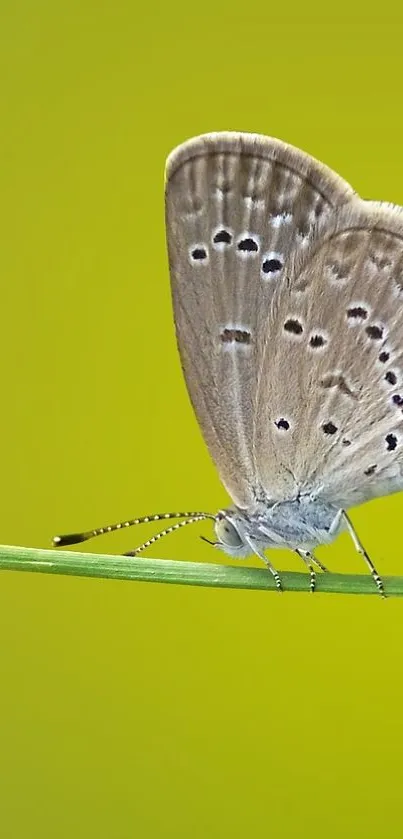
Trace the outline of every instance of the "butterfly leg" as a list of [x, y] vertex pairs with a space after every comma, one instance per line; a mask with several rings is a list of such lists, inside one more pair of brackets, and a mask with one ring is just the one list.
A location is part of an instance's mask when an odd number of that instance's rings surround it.
[[312, 564], [311, 560], [311, 556], [310, 552], [302, 549], [296, 549], [296, 552], [298, 555], [304, 562], [308, 568], [310, 573], [310, 591], [313, 593], [316, 587], [316, 573]]
[[302, 549], [295, 549], [297, 553], [304, 562], [308, 568], [310, 573], [310, 591], [313, 593], [316, 587], [316, 574], [315, 570], [313, 566], [316, 565], [319, 569], [326, 573], [328, 570], [310, 551]]
[[276, 588], [279, 592], [283, 592], [283, 588], [280, 576], [277, 571], [267, 558], [263, 554], [261, 556], [265, 563], [267, 568], [270, 572], [274, 578], [275, 582]]
[[323, 572], [329, 573], [329, 571], [327, 567], [322, 564], [312, 552], [308, 551], [303, 551], [310, 561], [312, 563], [316, 566]]
[[253, 552], [261, 559], [262, 559], [268, 569], [274, 578], [275, 582], [276, 588], [279, 592], [283, 592], [283, 588], [280, 576], [277, 571], [263, 552], [258, 549], [255, 544], [253, 540], [246, 537], [246, 541]]
[[344, 510], [340, 510], [340, 517], [344, 522], [351, 536], [357, 551], [362, 555], [370, 571], [378, 590], [382, 597], [386, 597], [384, 590], [383, 582], [370, 558], [360, 541], [348, 516]]

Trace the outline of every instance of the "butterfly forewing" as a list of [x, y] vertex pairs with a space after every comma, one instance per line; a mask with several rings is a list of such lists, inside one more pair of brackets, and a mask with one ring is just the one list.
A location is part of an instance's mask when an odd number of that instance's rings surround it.
[[[279, 370], [286, 379], [290, 359], [275, 347], [273, 325], [283, 304], [281, 293], [288, 295], [288, 266], [295, 250], [302, 253], [308, 248], [317, 226], [332, 218], [338, 207], [352, 200], [354, 193], [350, 186], [329, 169], [302, 152], [277, 140], [249, 134], [221, 133], [202, 136], [188, 142], [174, 151], [168, 160], [166, 178], [166, 226], [176, 330], [183, 369], [191, 399], [205, 439], [225, 487], [239, 507], [250, 507], [263, 487], [266, 492], [276, 475], [276, 491], [269, 490], [269, 497], [288, 497], [290, 476], [280, 458], [270, 459], [270, 451], [263, 452], [266, 441], [259, 420], [258, 392], [261, 375], [267, 384]], [[267, 418], [273, 422], [282, 420], [276, 411]], [[263, 456], [268, 461], [262, 471], [259, 464]], [[277, 359], [272, 367], [269, 358]]]

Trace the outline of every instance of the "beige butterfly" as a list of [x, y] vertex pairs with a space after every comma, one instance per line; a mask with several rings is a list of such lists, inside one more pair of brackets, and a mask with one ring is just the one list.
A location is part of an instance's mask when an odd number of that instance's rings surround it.
[[166, 227], [175, 323], [181, 361], [192, 404], [211, 455], [234, 506], [215, 515], [204, 513], [170, 513], [148, 516], [80, 534], [55, 537], [54, 544], [65, 545], [125, 526], [165, 518], [185, 518], [132, 551], [133, 555], [173, 530], [203, 518], [213, 518], [217, 540], [213, 544], [235, 558], [256, 554], [264, 560], [281, 590], [281, 578], [263, 551], [269, 548], [289, 547], [301, 556], [310, 569], [312, 591], [315, 586], [314, 564], [326, 570], [313, 553], [315, 546], [332, 541], [342, 529], [348, 529], [383, 595], [382, 581], [355, 533], [345, 509], [403, 489], [403, 208], [362, 199], [337, 174], [305, 153], [276, 139], [250, 134], [225, 132], [202, 135], [179, 146], [168, 158], [166, 173]]

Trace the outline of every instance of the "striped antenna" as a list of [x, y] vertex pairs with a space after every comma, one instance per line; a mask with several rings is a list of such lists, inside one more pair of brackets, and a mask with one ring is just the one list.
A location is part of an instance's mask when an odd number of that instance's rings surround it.
[[132, 551], [125, 553], [124, 556], [135, 556], [163, 537], [185, 526], [207, 518], [215, 518], [214, 516], [203, 514], [196, 514], [159, 532]]
[[[169, 528], [165, 531], [162, 531], [161, 535], [171, 532], [186, 523], [191, 523], [205, 519], [211, 519], [215, 520], [215, 516], [211, 514], [202, 512], [170, 512], [166, 513], [158, 513], [106, 526], [83, 532], [60, 535], [53, 537], [52, 541], [53, 547], [60, 547], [77, 544], [98, 536], [125, 528], [144, 523], [163, 520], [179, 518], [186, 518], [186, 521]], [[153, 541], [160, 537], [159, 533]], [[145, 546], [152, 543], [148, 542]]]

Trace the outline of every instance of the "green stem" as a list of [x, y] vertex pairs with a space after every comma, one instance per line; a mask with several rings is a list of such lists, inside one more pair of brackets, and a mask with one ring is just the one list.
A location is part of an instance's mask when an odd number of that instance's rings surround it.
[[[257, 568], [179, 561], [80, 553], [73, 551], [46, 550], [11, 546], [0, 546], [0, 570], [12, 570], [38, 572], [65, 575], [188, 585], [220, 588], [274, 590], [275, 586], [272, 576], [265, 568]], [[317, 575], [317, 591], [323, 593], [366, 594], [377, 594], [377, 590], [370, 575], [319, 573]], [[309, 574], [284, 571], [281, 575], [284, 591], [309, 591]], [[383, 577], [386, 594], [390, 596], [403, 596], [403, 577]]]

